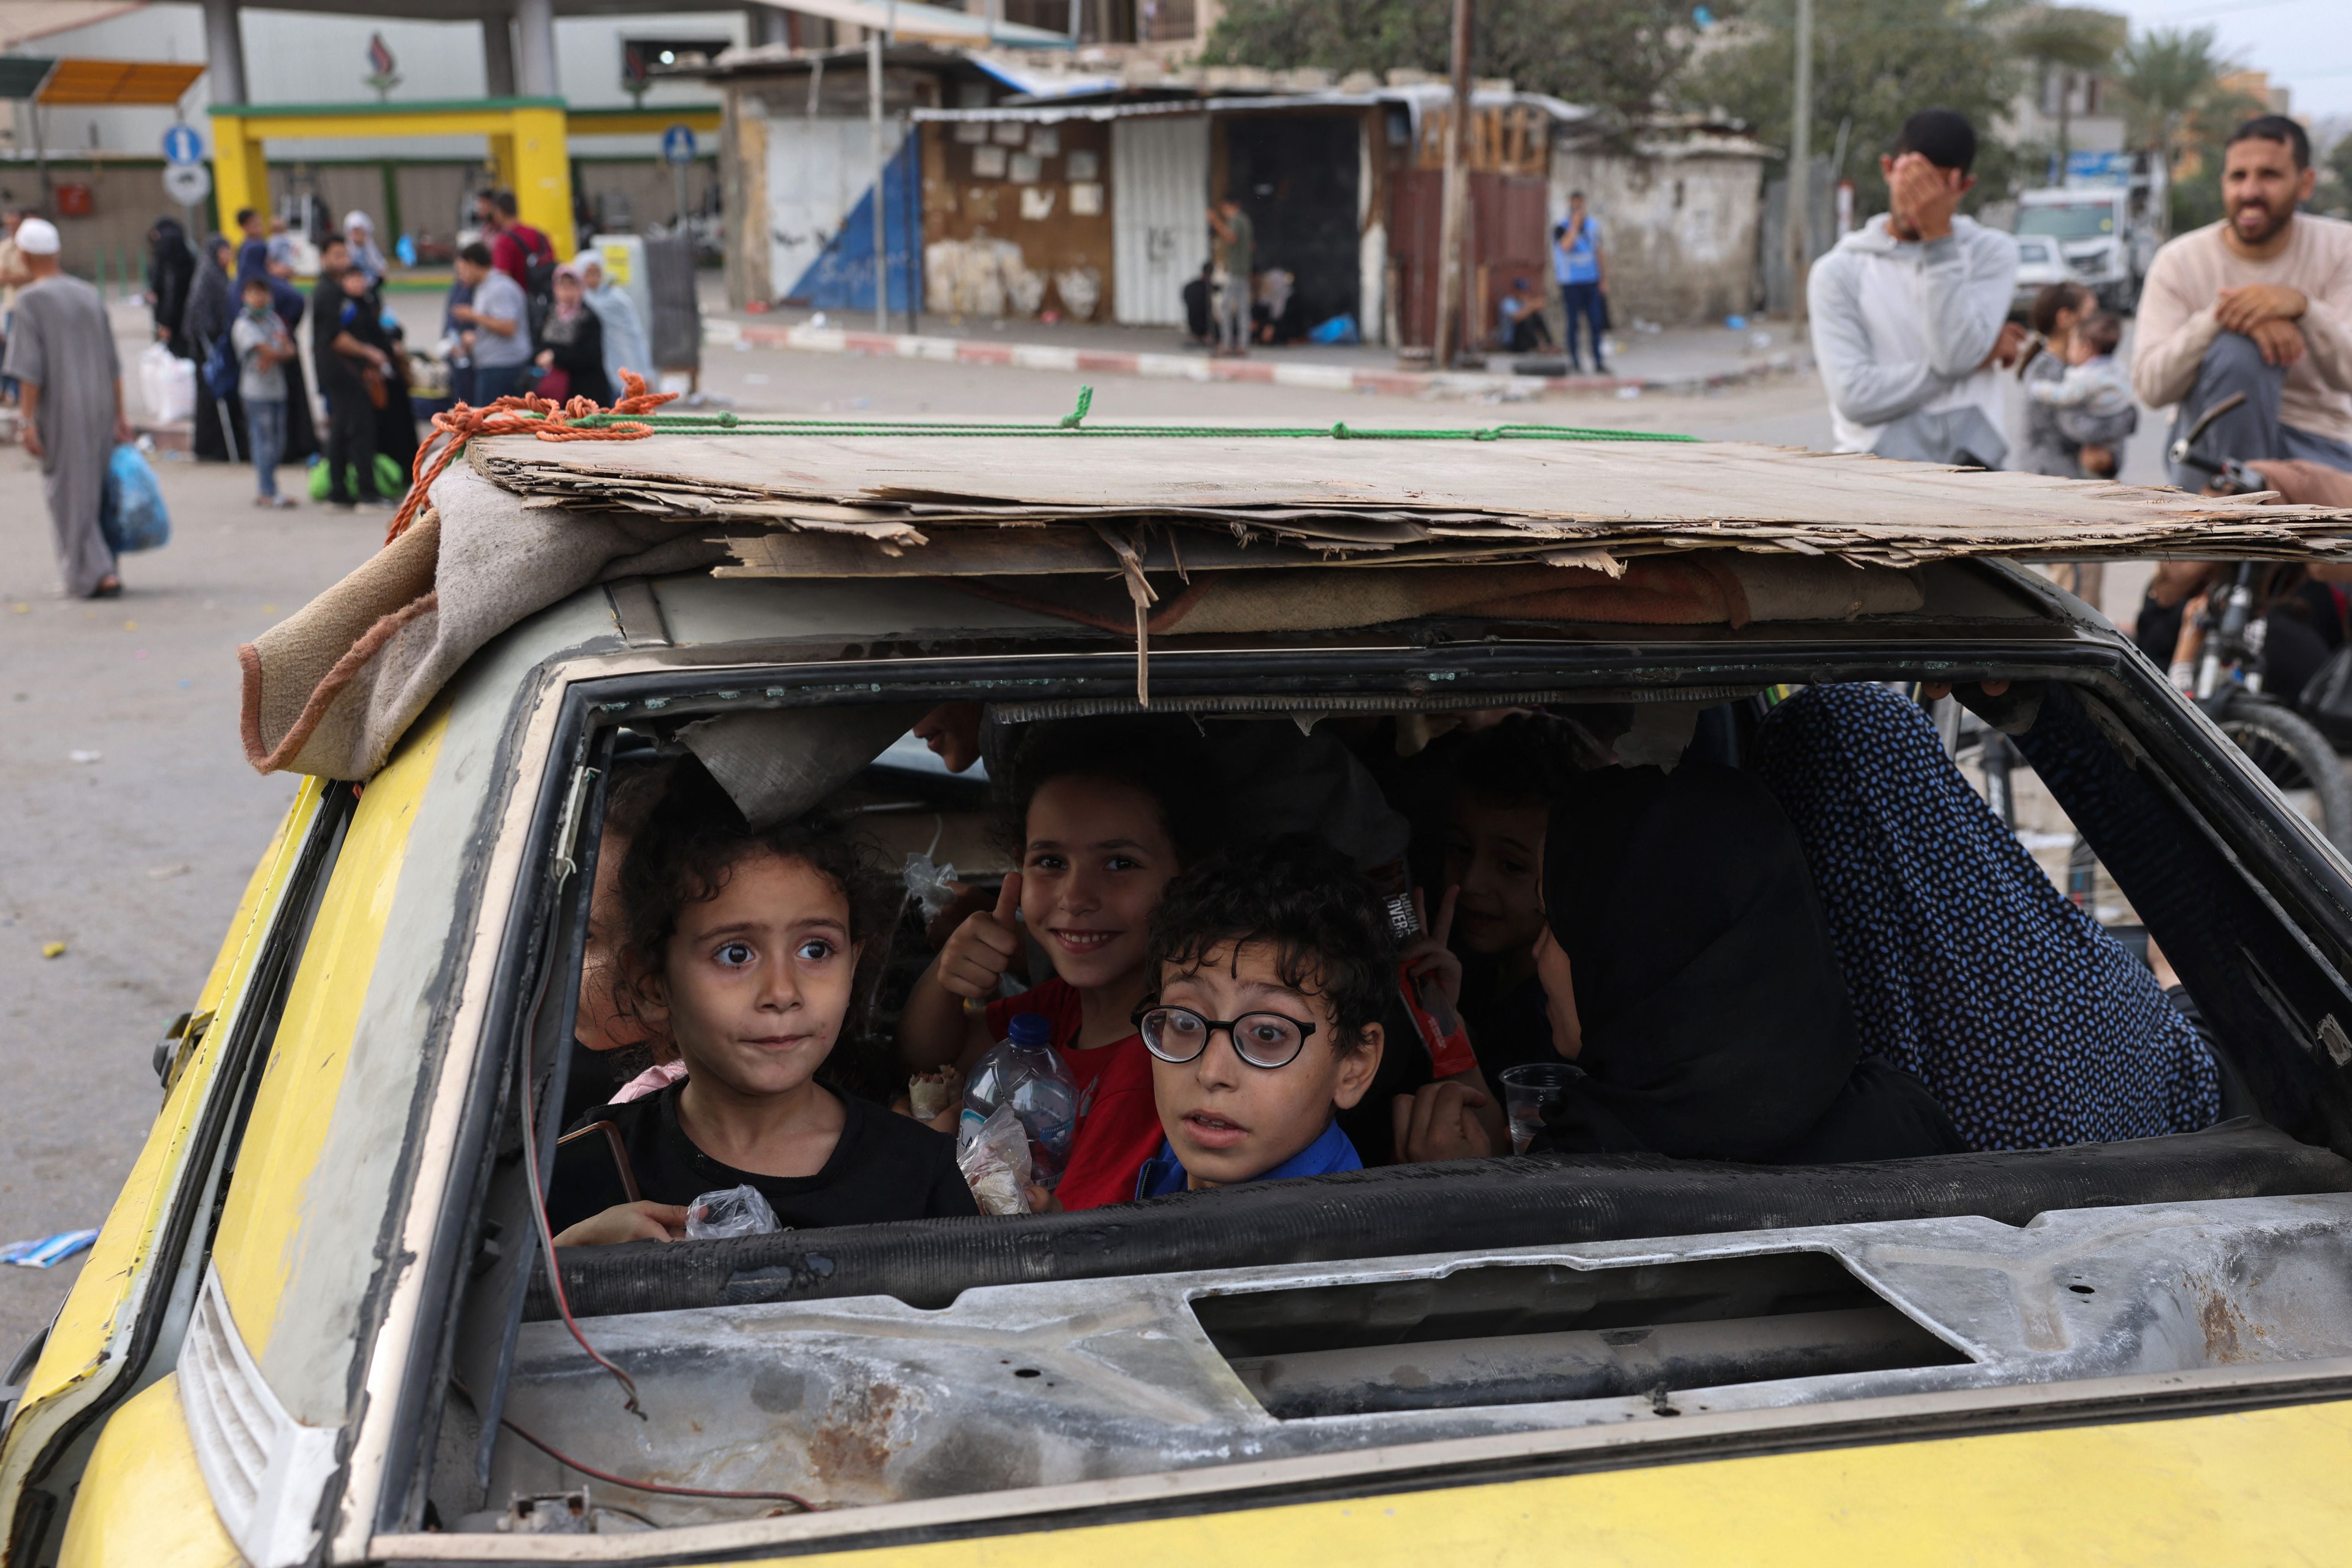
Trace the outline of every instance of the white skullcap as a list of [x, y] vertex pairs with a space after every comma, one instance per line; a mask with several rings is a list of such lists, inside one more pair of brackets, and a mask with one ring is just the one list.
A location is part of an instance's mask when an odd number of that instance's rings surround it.
[[16, 236], [16, 242], [19, 249], [26, 254], [43, 256], [57, 255], [61, 249], [61, 240], [58, 228], [47, 220], [37, 217], [27, 217], [21, 222]]

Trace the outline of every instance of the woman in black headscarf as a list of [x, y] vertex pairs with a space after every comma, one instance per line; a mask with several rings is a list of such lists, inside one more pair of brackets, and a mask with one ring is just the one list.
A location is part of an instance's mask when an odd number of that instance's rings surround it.
[[149, 232], [151, 257], [147, 273], [148, 289], [157, 340], [165, 342], [173, 353], [183, 359], [196, 358], [184, 325], [191, 288], [197, 269], [195, 256], [181, 223], [167, 216], [159, 220]]
[[1554, 805], [1545, 842], [1545, 907], [1550, 939], [1538, 949], [1557, 1050], [1581, 1069], [1534, 1147], [1555, 1152], [1648, 1151], [1677, 1157], [1771, 1163], [1829, 1163], [1957, 1152], [1963, 1147], [1948, 1118], [1918, 1080], [1880, 1058], [1862, 1057], [1854, 1019], [1811, 872], [1792, 826], [1762, 786], [1739, 772], [1688, 762], [1668, 775], [1654, 768], [1605, 768], [1577, 776]]
[[190, 290], [184, 324], [199, 371], [193, 447], [199, 460], [243, 461], [247, 455], [241, 402], [233, 384], [224, 395], [216, 395], [203, 382], [215, 345], [227, 336], [240, 307], [228, 276], [235, 251], [227, 238], [214, 235], [208, 238]]

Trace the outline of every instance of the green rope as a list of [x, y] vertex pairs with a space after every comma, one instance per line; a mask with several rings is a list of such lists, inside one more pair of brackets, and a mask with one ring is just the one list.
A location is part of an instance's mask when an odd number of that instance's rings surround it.
[[1090, 384], [1081, 384], [1076, 406], [1072, 413], [1062, 417], [1058, 427], [1065, 429], [1076, 429], [1082, 423], [1090, 408], [1094, 391]]
[[723, 433], [875, 437], [1176, 437], [1213, 439], [1313, 438], [1352, 440], [1546, 440], [1690, 443], [1701, 438], [1683, 434], [1523, 424], [1454, 428], [1361, 428], [1340, 422], [1328, 426], [1210, 426], [1082, 424], [1091, 402], [1090, 389], [1082, 389], [1077, 409], [1054, 424], [956, 421], [900, 422], [786, 416], [746, 416], [729, 412], [709, 414], [595, 415], [568, 422], [574, 427], [593, 427], [611, 423], [645, 423], [660, 434], [696, 435]]

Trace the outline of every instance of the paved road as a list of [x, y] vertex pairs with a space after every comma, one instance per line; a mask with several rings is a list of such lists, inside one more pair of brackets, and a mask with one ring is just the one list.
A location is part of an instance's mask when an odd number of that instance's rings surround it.
[[[158, 465], [176, 527], [169, 548], [125, 563], [126, 596], [100, 605], [57, 599], [37, 473], [17, 449], [0, 450], [0, 1241], [100, 1223], [132, 1161], [160, 1099], [149, 1062], [152, 1041], [197, 991], [245, 879], [293, 791], [289, 778], [255, 776], [238, 744], [236, 647], [367, 558], [381, 535], [383, 514], [254, 510], [247, 472], [180, 461]], [[1508, 405], [1108, 378], [1096, 389], [1098, 416], [1479, 423], [1509, 416], [1796, 444], [1823, 444], [1827, 421], [1810, 377], [1708, 396], [1570, 397]], [[745, 410], [1050, 417], [1072, 406], [1074, 379], [1015, 370], [752, 351], [715, 353], [706, 383]], [[79, 1265], [43, 1272], [0, 1267], [0, 1354], [47, 1321]], [[40, 956], [49, 942], [67, 943], [62, 958]]]

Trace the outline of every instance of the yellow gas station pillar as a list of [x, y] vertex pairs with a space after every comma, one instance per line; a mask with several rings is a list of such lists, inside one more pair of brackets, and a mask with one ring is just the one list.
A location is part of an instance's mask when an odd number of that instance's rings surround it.
[[236, 239], [236, 214], [247, 207], [267, 214], [270, 208], [267, 163], [261, 139], [250, 133], [249, 122], [242, 117], [215, 111], [212, 121], [214, 142], [214, 174], [217, 208], [223, 231]]
[[547, 234], [560, 259], [570, 261], [575, 246], [566, 113], [560, 102], [551, 104], [523, 101], [510, 111], [511, 177], [520, 220]]

